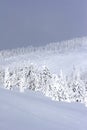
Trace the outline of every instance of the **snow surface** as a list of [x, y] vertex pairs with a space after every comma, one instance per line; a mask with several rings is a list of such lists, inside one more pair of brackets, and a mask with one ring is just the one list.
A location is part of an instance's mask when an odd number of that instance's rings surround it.
[[87, 109], [83, 104], [77, 103], [67, 103], [51, 101], [50, 99], [45, 97], [40, 93], [36, 92], [28, 91], [22, 94], [18, 92], [11, 91], [0, 88], [0, 130], [87, 130]]

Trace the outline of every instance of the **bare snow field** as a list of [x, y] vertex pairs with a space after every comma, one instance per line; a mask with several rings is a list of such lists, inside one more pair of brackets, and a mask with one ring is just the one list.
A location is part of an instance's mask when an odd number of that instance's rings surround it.
[[33, 92], [29, 91], [22, 94], [18, 92], [11, 91], [0, 88], [0, 130], [87, 130], [87, 109], [83, 104], [77, 103], [67, 103], [52, 101], [48, 98], [45, 97], [40, 93]]

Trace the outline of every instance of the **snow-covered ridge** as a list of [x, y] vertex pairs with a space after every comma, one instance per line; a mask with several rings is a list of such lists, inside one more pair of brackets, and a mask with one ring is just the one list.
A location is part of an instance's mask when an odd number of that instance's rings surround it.
[[81, 38], [76, 38], [69, 40], [58, 42], [50, 43], [44, 46], [36, 47], [31, 46], [25, 47], [14, 49], [9, 50], [8, 48], [8, 50], [4, 50], [0, 51], [0, 58], [2, 57], [6, 58], [4, 57], [10, 57], [18, 55], [30, 53], [35, 52], [44, 52], [42, 51], [47, 52], [59, 52], [59, 53], [67, 51], [78, 50], [79, 48], [86, 47], [87, 49], [87, 37], [79, 37]]

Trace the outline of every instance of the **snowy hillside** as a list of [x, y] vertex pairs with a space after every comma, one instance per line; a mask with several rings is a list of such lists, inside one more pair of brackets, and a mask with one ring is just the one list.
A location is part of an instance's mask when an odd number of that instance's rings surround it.
[[28, 91], [22, 94], [21, 94], [18, 92], [11, 91], [5, 90], [0, 88], [0, 130], [78, 130], [87, 130], [87, 108], [81, 104], [77, 103], [64, 103], [51, 101], [49, 98], [45, 98], [41, 93], [39, 93]]
[[48, 67], [52, 73], [59, 73], [60, 69], [62, 69], [64, 73], [70, 73], [71, 69], [73, 69], [73, 66], [75, 66], [79, 69], [81, 69], [84, 73], [87, 68], [87, 37], [81, 37], [83, 38], [78, 38], [70, 40], [55, 43], [51, 43], [45, 46], [41, 47], [32, 47], [30, 46], [26, 48], [21, 48], [10, 50], [6, 50], [0, 51], [0, 68], [5, 66], [10, 65], [14, 66], [16, 63], [16, 66], [23, 63], [27, 64], [34, 63], [32, 64], [37, 64], [39, 67], [44, 65]]
[[44, 95], [52, 98], [52, 100], [62, 101], [73, 102], [79, 102], [83, 103], [87, 106], [87, 59], [86, 61], [87, 55], [87, 37], [81, 37], [83, 38], [78, 38], [70, 40], [47, 45], [43, 47], [34, 48], [36, 47], [21, 48], [16, 50], [2, 51], [0, 53], [1, 54], [0, 59], [0, 82], [4, 87], [4, 88], [13, 90], [18, 89], [19, 89], [21, 93], [28, 89], [30, 90], [37, 91], [41, 91]]
[[33, 47], [21, 48], [10, 50], [6, 50], [0, 51], [0, 130], [30, 130], [69, 130], [87, 130], [87, 122], [86, 124], [87, 116], [87, 102], [87, 37], [81, 37], [83, 38], [78, 38], [66, 41], [55, 43], [49, 44], [45, 46], [41, 47]]

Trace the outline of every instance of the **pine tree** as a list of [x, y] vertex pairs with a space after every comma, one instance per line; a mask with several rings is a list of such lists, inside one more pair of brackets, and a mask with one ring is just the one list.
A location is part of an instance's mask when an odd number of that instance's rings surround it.
[[83, 81], [81, 80], [80, 73], [78, 70], [76, 73], [75, 71], [75, 76], [73, 78], [70, 82], [69, 86], [70, 90], [70, 97], [71, 101], [82, 102], [83, 102], [84, 98], [85, 90], [85, 85]]
[[5, 70], [5, 71], [4, 84], [5, 88], [9, 89], [13, 89], [12, 88], [11, 80], [12, 81], [11, 79], [12, 73], [11, 73], [9, 68], [7, 67]]
[[50, 96], [51, 86], [51, 79], [52, 77], [50, 72], [48, 68], [44, 66], [43, 68], [43, 72], [41, 74], [41, 81], [42, 91], [46, 96]]
[[38, 85], [38, 79], [37, 75], [38, 73], [34, 66], [33, 65], [29, 65], [31, 66], [27, 67], [27, 72], [25, 73], [26, 81], [26, 85], [28, 89], [35, 90]]
[[23, 76], [20, 78], [20, 88], [19, 86], [20, 92], [24, 92], [25, 86], [25, 75], [21, 75]]
[[65, 77], [61, 69], [60, 71], [60, 75], [58, 77], [57, 75], [54, 81], [53, 89], [55, 90], [53, 90], [54, 92], [53, 98], [54, 96], [56, 100], [61, 101], [69, 101], [68, 88], [66, 80], [66, 75]]

